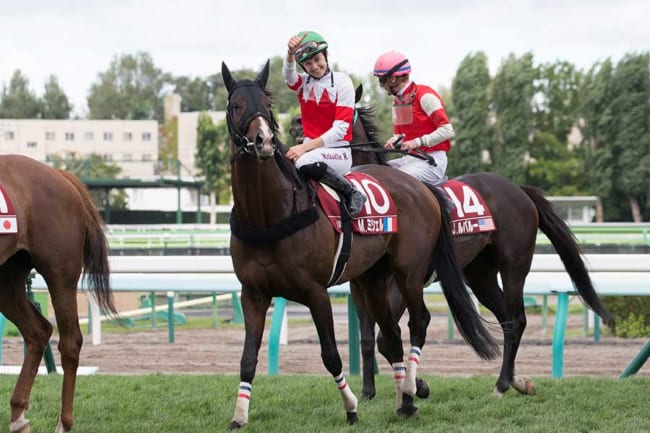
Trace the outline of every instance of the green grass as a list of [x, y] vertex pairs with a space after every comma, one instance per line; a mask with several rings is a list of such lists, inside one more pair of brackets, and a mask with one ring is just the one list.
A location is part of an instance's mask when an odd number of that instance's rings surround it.
[[[255, 381], [252, 395], [249, 424], [243, 431], [250, 433], [331, 432], [360, 433], [393, 432], [533, 433], [572, 432], [613, 433], [650, 431], [650, 417], [646, 414], [650, 405], [650, 378], [596, 378], [536, 379], [537, 396], [522, 396], [511, 390], [501, 399], [494, 398], [491, 393], [495, 378], [484, 376], [469, 378], [446, 378], [426, 376], [432, 388], [430, 400], [418, 401], [421, 417], [415, 420], [403, 420], [394, 413], [394, 394], [392, 380], [387, 374], [377, 377], [378, 395], [373, 401], [359, 403], [359, 424], [353, 427], [346, 426], [341, 400], [332, 379], [326, 376], [282, 376], [272, 377], [261, 375]], [[239, 378], [234, 375], [173, 376], [161, 375], [133, 376], [100, 376], [79, 376], [75, 402], [75, 431], [87, 433], [150, 432], [162, 433], [205, 432], [225, 432], [233, 414]], [[32, 393], [31, 408], [27, 414], [36, 432], [53, 431], [58, 410], [61, 378], [57, 376], [38, 376]], [[14, 376], [0, 376], [0, 394], [8, 401], [15, 380]], [[9, 421], [9, 407], [6, 403], [0, 413], [0, 427], [5, 429]], [[360, 377], [349, 377], [353, 391], [360, 391]]]

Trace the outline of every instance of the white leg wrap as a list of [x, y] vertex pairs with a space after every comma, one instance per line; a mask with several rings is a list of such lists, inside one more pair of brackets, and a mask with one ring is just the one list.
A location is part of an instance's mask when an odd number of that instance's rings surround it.
[[341, 373], [340, 375], [334, 378], [342, 397], [344, 409], [348, 412], [357, 412], [357, 405], [358, 401], [356, 397], [350, 388], [345, 378], [344, 374]]
[[24, 417], [24, 413], [20, 415], [20, 416], [17, 420], [10, 423], [10, 432], [15, 432], [19, 431], [24, 427], [29, 424], [29, 420]]
[[392, 365], [393, 366], [394, 378], [396, 393], [396, 408], [399, 409], [402, 405], [402, 389], [403, 385], [406, 375], [406, 365], [402, 362], [397, 362]]
[[416, 390], [416, 379], [417, 369], [419, 364], [419, 360], [421, 352], [420, 348], [413, 346], [410, 350], [408, 355], [406, 377], [402, 389], [403, 392], [411, 396], [415, 396]]
[[60, 417], [59, 417], [56, 428], [55, 433], [67, 433], [67, 432], [64, 428], [60, 419]]
[[235, 413], [232, 421], [236, 422], [241, 426], [247, 425], [248, 420], [249, 406], [250, 400], [250, 396], [252, 389], [252, 384], [245, 382], [240, 382]]

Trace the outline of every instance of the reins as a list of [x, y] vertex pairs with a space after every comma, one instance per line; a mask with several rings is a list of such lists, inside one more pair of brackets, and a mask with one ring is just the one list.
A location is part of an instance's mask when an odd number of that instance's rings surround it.
[[385, 154], [394, 153], [410, 156], [427, 161], [430, 165], [437, 166], [434, 158], [430, 155], [420, 149], [415, 149], [413, 154], [411, 151], [399, 149], [387, 149], [375, 146], [380, 146], [380, 143], [376, 142], [364, 142], [360, 143], [356, 143], [335, 147], [342, 148], [350, 148], [356, 151], [372, 153], [381, 153]]

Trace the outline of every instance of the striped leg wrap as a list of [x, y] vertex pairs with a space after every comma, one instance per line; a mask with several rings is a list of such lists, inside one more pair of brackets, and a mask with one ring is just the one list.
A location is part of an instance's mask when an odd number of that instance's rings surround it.
[[396, 408], [400, 408], [402, 405], [402, 388], [406, 375], [406, 368], [405, 363], [401, 362], [397, 362], [392, 365], [393, 366], [394, 378], [396, 393]]
[[416, 391], [416, 379], [417, 369], [420, 361], [421, 349], [417, 347], [413, 346], [410, 350], [408, 355], [407, 364], [407, 369], [406, 376], [402, 390], [405, 393], [411, 396], [414, 396]]
[[342, 397], [344, 409], [348, 412], [357, 412], [357, 399], [356, 397], [348, 385], [348, 384], [343, 373], [342, 373], [337, 376], [334, 379]]
[[239, 387], [235, 412], [233, 420], [238, 423], [242, 426], [247, 424], [251, 391], [252, 391], [252, 384], [245, 382], [240, 382]]

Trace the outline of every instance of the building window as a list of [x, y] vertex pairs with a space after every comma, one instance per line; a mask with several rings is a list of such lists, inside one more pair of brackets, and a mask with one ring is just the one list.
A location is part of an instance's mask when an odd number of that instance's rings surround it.
[[147, 161], [152, 161], [152, 156], [149, 154], [143, 154], [142, 157], [142, 161], [149, 162]]
[[111, 154], [104, 154], [103, 157], [104, 160], [107, 161], [113, 161], [113, 155]]
[[113, 139], [113, 133], [111, 132], [104, 132], [103, 137], [104, 137], [104, 141], [112, 141]]
[[28, 141], [26, 144], [27, 148], [36, 148], [37, 146], [37, 142], [33, 141]]
[[151, 139], [152, 137], [150, 132], [143, 132], [142, 135], [142, 141], [151, 141]]
[[90, 131], [88, 131], [84, 133], [84, 140], [87, 141], [93, 141], [94, 139], [94, 133]]
[[45, 133], [45, 140], [48, 141], [54, 141], [55, 139], [55, 133], [50, 131], [49, 131]]
[[12, 131], [5, 131], [5, 139], [8, 140], [14, 140], [14, 132]]
[[72, 132], [66, 132], [65, 135], [65, 140], [68, 141], [74, 141], [74, 133]]
[[130, 154], [124, 154], [123, 157], [123, 161], [127, 162], [131, 162], [132, 160], [132, 155]]
[[124, 132], [123, 135], [123, 141], [132, 141], [132, 133], [130, 132]]

